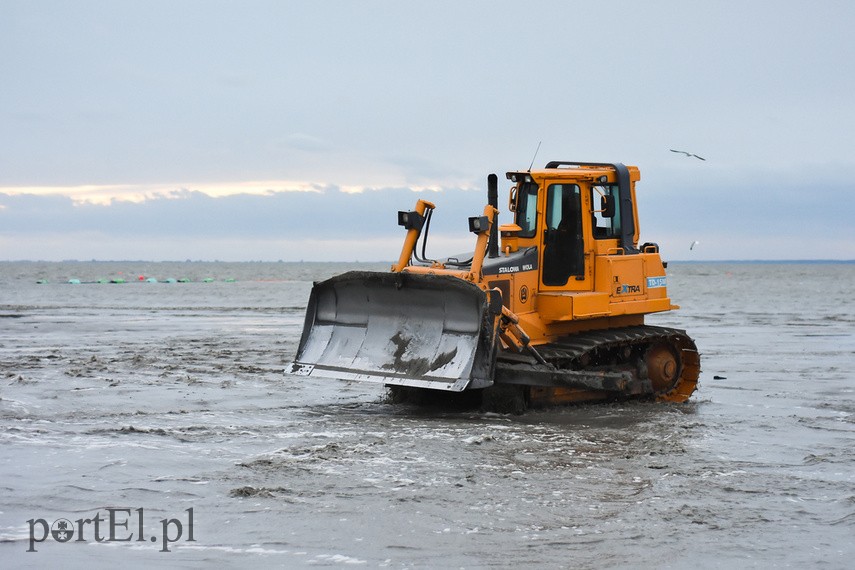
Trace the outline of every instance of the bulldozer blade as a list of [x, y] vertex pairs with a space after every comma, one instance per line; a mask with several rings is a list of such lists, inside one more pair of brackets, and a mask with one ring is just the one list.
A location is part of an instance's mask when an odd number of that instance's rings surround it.
[[311, 292], [303, 331], [295, 361], [287, 371], [294, 374], [326, 377], [459, 392], [468, 388], [482, 388], [492, 385], [496, 358], [498, 317], [501, 313], [501, 299], [460, 278], [444, 275], [368, 272], [354, 271], [315, 284]]

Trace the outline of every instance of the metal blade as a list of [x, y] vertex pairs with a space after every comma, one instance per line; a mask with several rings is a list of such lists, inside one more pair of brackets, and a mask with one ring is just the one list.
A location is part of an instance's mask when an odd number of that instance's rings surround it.
[[492, 385], [496, 348], [495, 338], [498, 314], [502, 311], [500, 301], [473, 284], [453, 276], [400, 273], [350, 272], [315, 285], [310, 296], [303, 333], [295, 362], [290, 369], [291, 373], [455, 391]]

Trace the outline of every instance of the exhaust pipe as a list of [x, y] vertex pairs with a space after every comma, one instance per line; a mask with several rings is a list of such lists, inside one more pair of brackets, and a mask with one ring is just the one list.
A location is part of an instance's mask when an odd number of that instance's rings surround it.
[[[488, 254], [488, 258], [495, 258], [499, 256], [498, 227], [498, 216], [495, 216], [492, 223], [489, 237]], [[498, 211], [498, 178], [496, 174], [490, 174], [487, 181], [488, 191], [488, 204]]]

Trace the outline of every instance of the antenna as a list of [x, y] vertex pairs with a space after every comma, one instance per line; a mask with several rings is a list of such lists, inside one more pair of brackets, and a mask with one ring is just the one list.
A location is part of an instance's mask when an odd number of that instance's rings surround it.
[[535, 152], [528, 170], [528, 172], [530, 172], [533, 166], [533, 164], [535, 160], [541, 146], [542, 141], [539, 141], [537, 148]]

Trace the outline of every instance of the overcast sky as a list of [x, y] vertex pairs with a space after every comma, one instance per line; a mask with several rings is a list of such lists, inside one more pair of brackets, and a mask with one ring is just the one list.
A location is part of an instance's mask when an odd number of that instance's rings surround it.
[[[637, 164], [643, 175], [637, 188], [642, 242], [659, 242], [665, 259], [855, 259], [855, 2], [835, 2], [490, 2], [76, 1], [1, 0], [0, 19], [0, 259], [390, 260], [397, 257], [403, 232], [396, 225], [396, 210], [411, 208], [421, 192], [438, 205], [431, 241], [434, 256], [471, 249], [465, 218], [482, 212], [487, 173], [500, 173], [500, 193], [507, 194], [506, 170], [527, 169], [539, 141], [543, 143], [534, 165], [557, 159]], [[668, 151], [681, 148], [705, 157], [705, 162]]]

